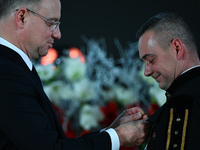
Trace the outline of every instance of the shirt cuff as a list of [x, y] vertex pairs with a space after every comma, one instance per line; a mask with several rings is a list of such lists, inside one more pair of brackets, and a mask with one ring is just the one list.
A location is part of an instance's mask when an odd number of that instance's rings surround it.
[[118, 135], [114, 129], [110, 128], [108, 129], [106, 129], [105, 132], [106, 132], [110, 135], [112, 148], [110, 149], [113, 150], [119, 150], [120, 146], [120, 143]]

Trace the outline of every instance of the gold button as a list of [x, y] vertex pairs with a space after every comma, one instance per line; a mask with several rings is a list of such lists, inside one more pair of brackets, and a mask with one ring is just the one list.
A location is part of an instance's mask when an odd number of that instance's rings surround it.
[[178, 133], [178, 131], [173, 132], [175, 133], [176, 136]]
[[171, 96], [169, 92], [166, 92], [166, 96], [170, 98]]
[[179, 118], [177, 118], [176, 121], [179, 122], [182, 120]]
[[173, 144], [173, 147], [176, 148], [177, 146], [177, 144]]

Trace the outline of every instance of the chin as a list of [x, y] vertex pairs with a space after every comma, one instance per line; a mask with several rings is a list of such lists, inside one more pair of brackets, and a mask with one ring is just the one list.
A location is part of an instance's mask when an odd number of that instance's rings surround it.
[[165, 90], [165, 92], [168, 88], [169, 87], [159, 85], [160, 89]]
[[49, 53], [48, 52], [43, 55], [44, 56], [45, 56]]
[[48, 50], [44, 50], [46, 51], [43, 51], [42, 55], [41, 53], [40, 56], [42, 57], [46, 56], [48, 54]]
[[165, 90], [166, 90], [166, 87], [160, 83], [159, 84], [160, 89]]

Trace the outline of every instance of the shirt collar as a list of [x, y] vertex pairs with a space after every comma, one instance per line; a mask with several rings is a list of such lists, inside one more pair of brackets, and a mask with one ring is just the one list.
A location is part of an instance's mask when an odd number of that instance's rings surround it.
[[200, 65], [195, 65], [197, 66], [194, 66], [188, 69], [183, 72], [182, 73], [181, 75], [190, 70], [197, 67], [200, 67]]
[[33, 64], [32, 63], [28, 56], [21, 50], [14, 45], [9, 42], [6, 40], [0, 37], [0, 44], [5, 46], [11, 49], [20, 55], [30, 70], [32, 71]]

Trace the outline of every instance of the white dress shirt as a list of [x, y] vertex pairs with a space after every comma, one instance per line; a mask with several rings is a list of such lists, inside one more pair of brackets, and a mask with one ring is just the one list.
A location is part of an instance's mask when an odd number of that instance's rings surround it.
[[115, 130], [111, 128], [106, 130], [105, 130], [110, 136], [111, 137], [112, 149], [113, 150], [119, 150], [120, 146], [120, 143], [119, 138]]
[[5, 46], [11, 49], [19, 54], [22, 58], [26, 64], [29, 68], [31, 71], [33, 66], [31, 61], [27, 55], [21, 50], [14, 45], [9, 42], [6, 40], [0, 37], [0, 44]]

